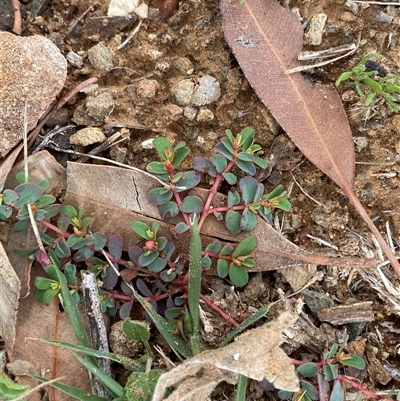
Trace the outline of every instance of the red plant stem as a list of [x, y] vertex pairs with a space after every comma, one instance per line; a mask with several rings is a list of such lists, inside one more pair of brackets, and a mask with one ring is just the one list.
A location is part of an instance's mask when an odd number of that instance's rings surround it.
[[217, 212], [226, 212], [230, 210], [244, 210], [249, 205], [238, 205], [230, 207], [223, 206], [214, 208], [210, 208], [206, 211], [203, 212], [206, 214], [211, 214]]
[[208, 307], [216, 312], [225, 320], [234, 326], [237, 327], [239, 326], [239, 323], [234, 320], [229, 314], [225, 312], [221, 309], [211, 300], [204, 296], [205, 295], [200, 294], [200, 298], [206, 303]]
[[365, 388], [363, 386], [361, 383], [359, 383], [352, 378], [347, 376], [342, 375], [338, 375], [337, 380], [338, 380], [342, 383], [346, 383], [349, 384], [355, 389], [361, 392], [365, 395], [370, 399], [377, 400], [381, 400], [384, 398], [383, 397], [377, 394], [372, 392]]
[[[198, 224], [198, 228], [201, 232], [201, 228], [205, 220], [209, 213], [210, 207], [213, 199], [218, 190], [223, 178], [222, 173], [221, 174], [217, 174], [217, 176], [213, 185], [209, 192], [209, 194], [206, 202], [203, 208], [203, 212], [199, 222]], [[234, 160], [229, 162], [225, 168], [223, 172], [224, 173], [225, 173], [231, 170], [235, 164], [235, 154], [234, 156]], [[214, 212], [216, 210], [214, 209], [210, 209]]]
[[202, 256], [208, 255], [208, 256], [220, 259], [224, 259], [232, 261], [233, 260], [232, 256], [228, 255], [221, 256], [217, 253], [215, 253], [207, 251], [202, 251]]
[[62, 231], [62, 230], [53, 224], [48, 221], [44, 220], [37, 220], [37, 223], [39, 223], [43, 225], [51, 230], [56, 233], [65, 238], [69, 238], [69, 237], [71, 234], [67, 232]]

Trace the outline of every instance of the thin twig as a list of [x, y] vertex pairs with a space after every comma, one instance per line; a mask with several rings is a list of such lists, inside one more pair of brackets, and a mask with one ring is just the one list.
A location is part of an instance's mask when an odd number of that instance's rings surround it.
[[67, 36], [69, 35], [78, 23], [79, 22], [93, 9], [96, 7], [93, 5], [91, 5], [83, 14], [75, 19], [71, 24], [67, 31]]
[[301, 186], [296, 179], [292, 173], [291, 174], [292, 178], [303, 194], [317, 204], [322, 207], [326, 210], [328, 210], [326, 206], [315, 199], [308, 194]]
[[299, 66], [285, 71], [285, 74], [291, 74], [297, 72], [299, 72], [310, 69], [323, 66], [337, 61], [343, 58], [347, 57], [351, 55], [357, 50], [359, 46], [359, 42], [358, 42], [353, 49], [341, 56], [321, 62], [316, 64]]
[[[117, 162], [113, 160], [102, 157], [97, 156], [83, 153], [71, 150], [58, 148], [58, 147], [53, 145], [49, 145], [49, 148], [61, 152], [73, 154], [88, 157], [93, 159], [105, 161], [111, 164], [117, 165], [117, 166], [121, 167], [138, 172], [152, 178], [161, 184], [166, 188], [171, 189], [172, 187], [164, 181], [153, 175], [145, 171], [138, 168], [121, 163]], [[186, 189], [186, 187], [174, 187], [175, 190]]]
[[40, 132], [42, 128], [52, 115], [57, 111], [68, 101], [77, 93], [87, 86], [96, 83], [99, 79], [96, 77], [92, 77], [77, 85], [76, 87], [71, 90], [63, 97], [52, 107], [50, 107], [48, 111], [35, 128], [31, 131], [29, 136], [28, 147], [30, 147], [33, 143]]
[[15, 398], [13, 398], [13, 401], [19, 401], [26, 400], [27, 398], [30, 394], [34, 394], [36, 392], [40, 389], [44, 387], [53, 383], [60, 382], [61, 380], [67, 378], [64, 376], [62, 376], [51, 380], [49, 380], [38, 385], [26, 392], [19, 396]]
[[368, 4], [380, 5], [393, 6], [400, 6], [400, 3], [398, 2], [389, 2], [371, 1], [365, 1], [357, 0], [353, 0], [351, 1], [355, 3]]
[[19, 0], [11, 0], [11, 2], [14, 12], [14, 21], [13, 32], [18, 35], [21, 35], [22, 30], [21, 25], [21, 18], [20, 5]]
[[139, 30], [143, 22], [143, 18], [140, 18], [138, 24], [134, 29], [128, 36], [126, 40], [120, 45], [119, 45], [117, 49], [119, 50], [123, 48], [133, 37]]
[[[28, 156], [27, 133], [27, 104], [25, 101], [24, 118], [24, 133], [23, 137], [24, 149], [23, 147], [24, 153], [24, 163], [25, 181], [27, 184], [29, 175], [28, 164]], [[27, 206], [28, 211], [30, 220], [32, 227], [38, 246], [41, 251], [45, 252], [44, 246], [40, 236], [40, 233], [32, 209], [31, 204], [28, 203]]]

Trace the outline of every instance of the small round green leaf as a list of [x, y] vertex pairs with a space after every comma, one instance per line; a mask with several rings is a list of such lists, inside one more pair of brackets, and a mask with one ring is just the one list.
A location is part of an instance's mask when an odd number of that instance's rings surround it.
[[145, 267], [151, 264], [159, 256], [159, 252], [155, 251], [153, 252], [147, 253], [143, 253], [139, 258], [139, 264], [144, 267]]
[[227, 158], [227, 159], [232, 161], [233, 159], [233, 151], [231, 151], [225, 147], [223, 143], [220, 143], [215, 146], [215, 150], [221, 154], [223, 156]]
[[70, 217], [70, 219], [79, 218], [78, 213], [74, 207], [70, 205], [63, 205], [60, 211], [60, 215], [66, 215]]
[[19, 199], [15, 201], [14, 205], [16, 208], [20, 208], [25, 205], [35, 202], [42, 196], [43, 190], [39, 185], [33, 182], [24, 183], [19, 185], [14, 189], [19, 195]]
[[94, 240], [94, 249], [97, 251], [101, 250], [106, 245], [107, 239], [105, 235], [101, 233], [97, 232], [93, 234]]
[[58, 258], [63, 259], [61, 258], [66, 258], [71, 256], [71, 251], [64, 237], [56, 244], [55, 248], [55, 252]]
[[169, 282], [173, 281], [176, 277], [177, 276], [176, 272], [175, 272], [170, 269], [166, 269], [168, 270], [163, 270], [160, 274], [160, 278], [165, 282]]
[[256, 227], [257, 223], [257, 218], [255, 214], [247, 208], [245, 208], [242, 213], [240, 224], [240, 228], [244, 231], [250, 231], [254, 229]]
[[237, 155], [238, 159], [241, 160], [248, 162], [253, 162], [254, 158], [255, 157], [251, 154], [246, 152], [239, 152]]
[[169, 176], [165, 168], [165, 164], [162, 162], [158, 162], [154, 161], [154, 162], [149, 163], [146, 168], [147, 171], [153, 174], [169, 177]]
[[180, 234], [182, 234], [191, 228], [183, 222], [179, 222], [175, 227], [175, 233], [179, 235]]
[[165, 190], [165, 188], [159, 187], [160, 188], [155, 188], [150, 190], [147, 195], [149, 202], [153, 204], [158, 206], [164, 204], [169, 201], [172, 197], [173, 195], [172, 191], [168, 190]]
[[217, 266], [217, 273], [220, 278], [226, 278], [229, 272], [229, 268], [227, 260], [223, 259], [218, 259]]
[[49, 205], [55, 202], [57, 198], [52, 195], [46, 194], [44, 195], [42, 195], [35, 204], [37, 207], [41, 207], [47, 205]]
[[153, 143], [159, 155], [162, 160], [166, 160], [168, 159], [168, 155], [172, 154], [172, 148], [169, 142], [166, 138], [162, 137], [158, 137], [153, 140]]
[[42, 298], [41, 296], [42, 301], [40, 302], [46, 303], [50, 302], [60, 291], [60, 289], [53, 289], [49, 288], [42, 293]]
[[214, 240], [213, 242], [208, 245], [205, 249], [206, 252], [219, 253], [221, 250], [221, 242], [217, 240]]
[[330, 396], [329, 401], [344, 401], [344, 389], [342, 384], [339, 380], [335, 380], [333, 386], [332, 391]]
[[133, 231], [141, 237], [147, 240], [153, 239], [154, 238], [150, 237], [149, 232], [151, 231], [148, 225], [140, 221], [135, 221], [132, 225], [132, 227]]
[[179, 209], [177, 203], [173, 201], [169, 201], [159, 206], [159, 212], [162, 219], [171, 218], [177, 216], [179, 213]]
[[247, 284], [249, 279], [248, 272], [246, 268], [239, 266], [234, 265], [236, 264], [231, 263], [229, 269], [229, 278], [236, 287], [241, 287]]
[[6, 220], [10, 217], [11, 217], [13, 211], [12, 207], [5, 205], [1, 205], [0, 208], [0, 220]]
[[192, 188], [199, 184], [199, 183], [201, 179], [201, 175], [196, 171], [189, 171], [184, 173], [182, 178], [176, 183], [177, 188], [176, 189], [177, 192], [181, 192]]
[[211, 258], [207, 255], [206, 255], [202, 258], [201, 262], [201, 266], [204, 268], [208, 268], [210, 267], [212, 262]]
[[237, 182], [237, 178], [235, 174], [227, 172], [229, 173], [222, 173], [222, 175], [226, 181], [229, 185], [235, 185]]
[[353, 367], [361, 370], [365, 368], [365, 362], [363, 358], [354, 354], [349, 354], [351, 355], [347, 355], [346, 358], [340, 359], [340, 363], [344, 365]]
[[285, 390], [280, 390], [279, 389], [278, 394], [279, 399], [284, 400], [291, 400], [293, 395], [296, 393]]
[[256, 247], [258, 242], [256, 237], [254, 236], [249, 236], [242, 240], [237, 246], [232, 255], [234, 257], [244, 256], [250, 254]]
[[246, 206], [247, 205], [253, 202], [256, 194], [257, 194], [258, 190], [258, 181], [254, 178], [250, 176], [247, 176], [242, 178], [239, 182], [240, 189], [241, 189], [243, 201], [245, 202]]
[[17, 201], [20, 197], [20, 195], [16, 192], [12, 190], [9, 189], [5, 189], [3, 193], [3, 201], [6, 205], [10, 205]]
[[198, 213], [202, 211], [203, 207], [203, 203], [201, 199], [199, 197], [195, 196], [188, 196], [183, 199], [183, 203], [180, 205], [179, 209], [181, 212], [188, 213]]
[[94, 253], [93, 249], [90, 248], [86, 246], [84, 246], [78, 250], [74, 256], [74, 260], [78, 262], [81, 262], [86, 260], [92, 257]]
[[269, 165], [268, 164], [266, 160], [261, 158], [257, 156], [255, 156], [254, 159], [254, 163], [260, 167], [262, 169], [267, 169], [265, 168]]
[[304, 377], [311, 377], [315, 376], [318, 372], [318, 368], [316, 364], [311, 362], [307, 362], [309, 363], [305, 363], [297, 367], [296, 370], [298, 373]]
[[118, 235], [112, 235], [108, 240], [107, 245], [109, 253], [113, 256], [116, 261], [120, 259], [122, 255], [123, 241], [122, 237]]
[[153, 271], [151, 272], [157, 273], [161, 272], [167, 265], [167, 260], [163, 258], [157, 257], [154, 261], [147, 266], [148, 270]]
[[228, 206], [229, 208], [233, 206], [238, 205], [240, 202], [240, 197], [239, 193], [235, 190], [233, 191], [229, 191], [228, 194]]
[[190, 152], [190, 149], [187, 147], [183, 147], [175, 151], [173, 159], [173, 167], [176, 168], [177, 168]]
[[58, 282], [49, 279], [44, 277], [36, 277], [34, 281], [34, 284], [37, 289], [42, 290], [46, 290], [50, 288], [52, 284], [58, 284]]
[[233, 234], [237, 234], [241, 232], [240, 223], [241, 218], [241, 214], [238, 212], [231, 210], [230, 210], [226, 213], [225, 220], [226, 226], [230, 233]]
[[149, 325], [144, 322], [140, 321], [135, 321], [127, 318], [123, 320], [122, 326], [122, 330], [125, 335], [130, 339], [138, 341], [148, 341], [150, 338], [150, 332]]
[[280, 198], [277, 203], [274, 204], [274, 207], [282, 210], [288, 212], [291, 210], [291, 204], [288, 200], [284, 198]]
[[304, 380], [302, 380], [301, 383], [301, 387], [303, 391], [305, 391], [307, 396], [312, 400], [318, 400], [318, 392], [314, 386], [310, 383]]
[[226, 244], [222, 249], [219, 254], [219, 256], [226, 256], [231, 255], [234, 250], [234, 247], [230, 244]]
[[227, 164], [227, 160], [224, 156], [216, 154], [212, 157], [211, 161], [215, 168], [218, 173], [222, 173], [225, 168], [226, 168]]

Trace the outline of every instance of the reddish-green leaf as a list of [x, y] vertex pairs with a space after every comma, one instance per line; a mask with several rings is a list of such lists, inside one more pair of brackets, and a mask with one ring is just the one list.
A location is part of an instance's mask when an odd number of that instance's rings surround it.
[[242, 194], [243, 201], [244, 201], [246, 205], [247, 205], [255, 200], [254, 199], [258, 191], [258, 181], [254, 178], [250, 176], [247, 176], [242, 178], [239, 182], [239, 184]]
[[254, 229], [256, 227], [257, 223], [257, 219], [256, 215], [252, 212], [247, 207], [243, 210], [240, 222], [240, 228], [244, 231], [250, 231]]
[[231, 210], [229, 210], [226, 214], [225, 220], [227, 229], [228, 229], [230, 233], [234, 234], [238, 234], [241, 230], [240, 226], [241, 214], [235, 211]]
[[361, 370], [365, 368], [365, 363], [364, 359], [359, 356], [352, 354], [348, 355], [347, 354], [346, 358], [342, 358], [340, 359], [340, 363], [344, 365], [353, 367]]
[[200, 174], [196, 171], [189, 171], [184, 173], [182, 178], [176, 183], [177, 187], [176, 190], [177, 192], [181, 192], [192, 188], [196, 186], [200, 182], [201, 178]]
[[173, 195], [172, 191], [169, 190], [161, 187], [157, 188], [154, 188], [149, 191], [147, 195], [148, 199], [152, 204], [156, 205], [160, 205], [164, 204], [169, 201], [171, 199]]

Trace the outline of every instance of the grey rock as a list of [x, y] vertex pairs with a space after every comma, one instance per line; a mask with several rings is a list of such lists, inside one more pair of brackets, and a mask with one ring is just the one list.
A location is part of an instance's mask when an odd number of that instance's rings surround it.
[[112, 69], [115, 65], [113, 59], [116, 55], [111, 51], [101, 42], [88, 50], [88, 57], [90, 62], [93, 67], [99, 70], [108, 71]]
[[117, 162], [121, 163], [125, 163], [125, 161], [127, 153], [127, 148], [121, 146], [115, 145], [110, 148], [110, 155], [111, 159]]
[[198, 79], [198, 85], [195, 90], [191, 99], [191, 105], [202, 106], [207, 105], [218, 100], [221, 94], [220, 89], [220, 85], [218, 81], [213, 77], [209, 75], [205, 75]]
[[357, 15], [359, 12], [359, 4], [349, 0], [347, 1], [346, 1], [344, 5], [346, 9], [347, 9], [353, 13], [355, 15]]
[[175, 97], [178, 104], [178, 105], [183, 106], [187, 106], [190, 104], [192, 96], [194, 92], [195, 87], [193, 81], [190, 79], [185, 79], [178, 82], [174, 85], [172, 86], [171, 91], [172, 93]]
[[70, 144], [74, 145], [85, 146], [105, 141], [107, 139], [100, 128], [92, 127], [88, 127], [78, 131], [70, 137]]
[[333, 300], [328, 296], [322, 293], [316, 291], [310, 290], [303, 290], [302, 293], [304, 300], [306, 304], [311, 310], [314, 313], [316, 313], [323, 309], [328, 308], [333, 306], [334, 304]]
[[27, 127], [28, 131], [33, 129], [52, 103], [63, 87], [67, 76], [67, 63], [57, 47], [49, 40], [40, 36], [21, 37], [5, 32], [0, 32], [0, 74], [1, 78], [0, 95], [0, 157], [4, 157], [22, 138], [24, 130], [24, 123], [25, 103], [27, 112]]
[[307, 44], [315, 46], [321, 44], [326, 21], [327, 21], [327, 15], [323, 13], [319, 13], [311, 18], [309, 29], [307, 33], [306, 32], [305, 37]]
[[187, 58], [183, 57], [177, 57], [177, 58], [173, 60], [173, 66], [183, 74], [185, 75], [189, 75], [192, 74], [194, 69], [193, 66], [192, 62]]
[[191, 106], [188, 106], [184, 108], [184, 115], [187, 119], [192, 120], [194, 120], [196, 116], [198, 111], [195, 107]]
[[87, 113], [95, 122], [99, 123], [103, 122], [106, 117], [111, 114], [115, 106], [113, 99], [106, 91], [100, 94], [93, 96], [89, 96], [86, 100], [86, 107]]

